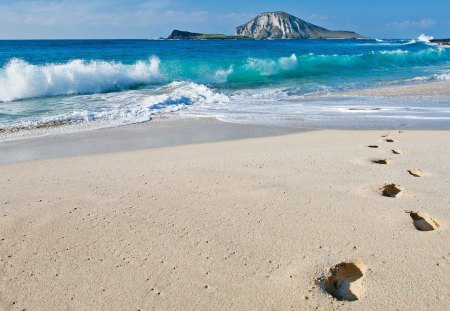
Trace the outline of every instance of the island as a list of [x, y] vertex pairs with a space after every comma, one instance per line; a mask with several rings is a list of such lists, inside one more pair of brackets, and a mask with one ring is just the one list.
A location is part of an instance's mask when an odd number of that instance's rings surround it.
[[430, 40], [430, 42], [438, 45], [446, 46], [450, 46], [450, 38], [446, 39], [434, 39]]
[[207, 34], [195, 33], [186, 31], [174, 30], [171, 34], [167, 39], [172, 40], [234, 40], [251, 39], [251, 38], [243, 36], [230, 35], [218, 34]]
[[250, 37], [256, 39], [367, 39], [369, 38], [350, 31], [332, 31], [316, 25], [307, 22], [285, 12], [278, 11], [276, 12], [270, 12], [262, 13], [245, 24], [237, 27], [236, 32], [238, 36]]
[[173, 30], [167, 39], [172, 40], [244, 40], [255, 39], [259, 40], [272, 39], [369, 39], [369, 38], [351, 31], [333, 31], [307, 22], [285, 12], [278, 11], [276, 12], [268, 12], [260, 14], [245, 24], [236, 28], [236, 35], [212, 34], [195, 33], [187, 31]]

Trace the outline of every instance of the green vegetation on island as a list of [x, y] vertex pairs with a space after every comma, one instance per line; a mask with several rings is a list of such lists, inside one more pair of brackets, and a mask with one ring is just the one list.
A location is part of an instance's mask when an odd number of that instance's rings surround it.
[[436, 43], [434, 44], [449, 46], [450, 44], [450, 38], [446, 39], [433, 39], [429, 41], [432, 43]]
[[230, 35], [218, 34], [205, 34], [188, 32], [186, 31], [174, 30], [168, 38], [168, 39], [175, 40], [246, 40], [250, 39], [250, 38], [243, 36]]

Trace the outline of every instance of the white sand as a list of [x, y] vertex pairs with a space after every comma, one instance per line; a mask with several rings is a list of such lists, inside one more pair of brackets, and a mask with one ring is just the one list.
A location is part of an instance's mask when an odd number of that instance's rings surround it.
[[450, 96], [450, 81], [438, 81], [440, 82], [416, 84], [401, 86], [392, 86], [380, 88], [369, 89], [360, 91], [356, 91], [345, 95], [349, 95], [370, 96], [430, 96], [434, 95], [439, 96]]
[[[316, 131], [277, 137], [272, 137], [37, 161], [0, 166], [0, 310], [368, 310], [447, 310], [450, 303], [450, 238], [449, 234], [450, 184], [450, 131], [390, 131], [393, 143], [384, 142], [383, 131]], [[360, 299], [352, 302], [337, 301], [325, 292], [316, 280], [326, 275], [328, 268], [342, 261], [362, 262], [367, 270], [355, 286]], [[426, 213], [439, 223], [439, 230], [423, 232], [417, 230], [411, 217], [404, 210]], [[381, 196], [379, 189], [384, 183], [396, 183], [404, 188], [404, 194], [394, 199]], [[407, 170], [416, 168], [425, 174], [419, 178], [410, 175]], [[385, 157], [392, 160], [386, 165], [371, 163]], [[404, 153], [395, 156], [390, 149], [401, 149]], [[380, 145], [378, 149], [367, 148], [374, 144]]]

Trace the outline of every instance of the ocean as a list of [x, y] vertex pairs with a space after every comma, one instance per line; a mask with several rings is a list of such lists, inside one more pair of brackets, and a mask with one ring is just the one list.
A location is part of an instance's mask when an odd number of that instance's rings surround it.
[[450, 97], [444, 94], [422, 95], [401, 94], [392, 96], [367, 92], [382, 88], [429, 85], [450, 80], [450, 50], [419, 40], [278, 40], [264, 41], [240, 40], [206, 41], [130, 40], [31, 40], [27, 41], [0, 41], [0, 134], [4, 136], [9, 133], [26, 132], [44, 128], [52, 132], [61, 127], [75, 131], [145, 122], [160, 118], [214, 117], [224, 121], [319, 128], [450, 128]]

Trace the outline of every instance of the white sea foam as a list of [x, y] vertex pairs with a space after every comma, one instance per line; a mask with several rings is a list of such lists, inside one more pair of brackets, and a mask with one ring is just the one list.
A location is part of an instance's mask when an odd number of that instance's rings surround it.
[[296, 55], [292, 54], [291, 56], [287, 57], [282, 57], [278, 59], [278, 61], [273, 60], [263, 59], [250, 58], [245, 65], [244, 68], [248, 70], [254, 70], [258, 72], [263, 76], [269, 76], [277, 74], [283, 71], [289, 71], [295, 69], [298, 65], [298, 60]]
[[[310, 127], [346, 127], [373, 128], [386, 126], [386, 120], [395, 125], [401, 124], [409, 126], [425, 124], [431, 120], [446, 121], [450, 119], [450, 110], [444, 98], [430, 96], [424, 101], [422, 97], [400, 96], [391, 97], [381, 96], [350, 96], [339, 93], [317, 94], [304, 94], [295, 92], [295, 89], [287, 88], [240, 90], [227, 93], [230, 101], [223, 105], [206, 105], [202, 107], [197, 106], [192, 110], [185, 110], [180, 114], [188, 116], [197, 115], [214, 117], [226, 121], [245, 123], [277, 124], [284, 125], [289, 124]], [[409, 119], [415, 121], [405, 122]]]
[[[153, 90], [138, 90], [121, 92], [98, 94], [83, 96], [88, 102], [92, 103], [90, 112], [84, 114], [86, 117], [85, 121], [109, 120], [121, 124], [141, 122], [150, 120], [153, 116], [167, 113], [171, 113], [186, 109], [191, 106], [204, 105], [213, 105], [228, 102], [228, 97], [209, 88], [205, 85], [191, 82], [178, 81]], [[102, 110], [97, 108], [102, 106]]]
[[294, 54], [293, 54], [289, 57], [281, 57], [279, 60], [280, 67], [284, 70], [291, 70], [295, 68], [298, 64], [297, 56]]
[[450, 73], [445, 73], [441, 74], [435, 74], [427, 76], [420, 76], [410, 79], [406, 81], [450, 81]]
[[413, 39], [406, 42], [402, 41], [394, 40], [387, 40], [375, 39], [376, 42], [368, 43], [363, 43], [358, 45], [367, 46], [403, 46], [415, 44], [417, 43], [417, 41]]
[[157, 95], [147, 96], [143, 103], [149, 109], [152, 114], [156, 113], [176, 111], [191, 105], [203, 105], [205, 104], [210, 105], [214, 104], [225, 103], [229, 101], [229, 99], [226, 95], [214, 91], [205, 85], [191, 82], [174, 82], [164, 87], [157, 89]]
[[418, 43], [417, 42], [417, 40], [413, 40], [415, 39], [411, 40], [407, 42], [400, 44], [403, 45], [410, 45]]
[[432, 36], [428, 36], [424, 34], [420, 34], [422, 35], [418, 36], [417, 40], [421, 42], [425, 42], [428, 43], [435, 38]]
[[135, 85], [145, 84], [162, 78], [160, 71], [160, 60], [155, 56], [146, 61], [139, 61], [131, 65], [127, 65], [120, 63], [101, 61], [92, 61], [74, 60], [67, 63], [61, 64], [34, 65], [20, 59], [12, 59], [5, 67], [0, 69], [0, 101], [6, 102], [23, 99], [45, 96], [94, 93], [126, 89]]
[[409, 51], [401, 50], [402, 49], [399, 49], [390, 51], [386, 50], [380, 51], [380, 54], [387, 55], [404, 55], [409, 53]]
[[269, 76], [274, 74], [277, 72], [276, 63], [272, 60], [266, 60], [254, 58], [250, 58], [244, 66], [245, 70], [251, 70], [258, 71], [261, 75], [265, 76]]
[[227, 82], [228, 76], [229, 76], [233, 73], [234, 69], [233, 65], [231, 65], [228, 69], [224, 70], [225, 69], [220, 69], [216, 71], [213, 79], [212, 80], [217, 83], [222, 83]]
[[[145, 89], [72, 96], [64, 99], [66, 105], [70, 105], [71, 109], [48, 115], [32, 116], [24, 118], [19, 121], [2, 125], [3, 129], [32, 129], [44, 125], [52, 126], [52, 124], [85, 124], [94, 128], [114, 126], [149, 121], [153, 116], [183, 110], [193, 106], [207, 105], [212, 106], [228, 102], [229, 98], [224, 94], [216, 92], [204, 85], [191, 82], [174, 82], [156, 89]], [[58, 99], [47, 98], [48, 105], [58, 105]]]

